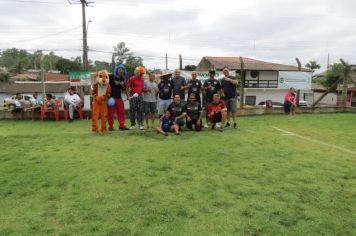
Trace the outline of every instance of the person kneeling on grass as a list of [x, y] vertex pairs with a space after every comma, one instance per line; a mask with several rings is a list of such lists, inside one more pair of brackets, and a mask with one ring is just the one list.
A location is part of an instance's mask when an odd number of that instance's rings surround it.
[[175, 122], [179, 127], [180, 128], [185, 125], [184, 119], [186, 116], [185, 106], [183, 102], [181, 101], [180, 94], [179, 96], [178, 94], [174, 96], [174, 101], [169, 105], [168, 109], [173, 117]]
[[157, 132], [162, 134], [166, 136], [168, 136], [168, 132], [173, 131], [171, 132], [175, 132], [176, 135], [180, 135], [179, 131], [179, 127], [174, 121], [174, 119], [172, 115], [171, 117], [171, 112], [168, 110], [166, 110], [164, 116], [161, 117], [159, 126], [156, 128]]
[[222, 132], [226, 122], [227, 118], [227, 109], [223, 100], [220, 99], [220, 95], [218, 94], [214, 94], [213, 97], [213, 102], [209, 104], [208, 109], [208, 124], [212, 129], [216, 129], [215, 128], [216, 123], [221, 122], [220, 132], [221, 131]]
[[193, 125], [195, 126], [195, 130], [197, 131], [201, 131], [202, 127], [202, 108], [199, 102], [196, 101], [196, 95], [192, 93], [189, 97], [188, 99], [189, 99], [186, 105], [185, 104], [186, 116], [186, 124], [188, 129], [191, 130]]

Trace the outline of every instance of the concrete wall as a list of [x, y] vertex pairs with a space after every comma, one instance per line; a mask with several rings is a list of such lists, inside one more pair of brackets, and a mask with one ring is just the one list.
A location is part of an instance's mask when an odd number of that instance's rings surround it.
[[[324, 105], [328, 105], [335, 106], [337, 103], [337, 94], [335, 93], [330, 93], [324, 97], [319, 103], [319, 104]], [[314, 101], [315, 101], [321, 97], [323, 93], [321, 92], [314, 92]]]
[[[317, 108], [313, 110], [312, 108], [308, 107], [303, 107], [297, 108], [296, 112], [297, 114], [306, 113], [310, 113], [308, 114], [315, 113], [317, 114], [322, 113], [330, 113], [349, 112], [356, 113], [356, 108], [354, 107], [350, 107], [346, 108], [338, 107], [332, 106], [334, 107], [317, 107]], [[239, 109], [238, 107], [238, 116], [248, 116], [259, 115], [280, 114], [285, 114], [283, 108], [249, 108]], [[13, 117], [10, 111], [0, 111], [0, 119], [13, 119]], [[91, 111], [84, 111], [84, 115], [85, 119], [90, 117]], [[25, 113], [25, 118], [27, 119], [31, 119], [31, 115], [30, 111]], [[63, 111], [61, 111], [61, 120], [63, 120]], [[40, 119], [39, 114], [36, 114], [36, 119]], [[127, 118], [129, 117], [126, 111], [125, 117]], [[74, 116], [78, 117], [76, 111]], [[54, 118], [51, 119], [54, 120]]]
[[[284, 101], [284, 97], [285, 93], [289, 90], [277, 89], [257, 89], [247, 88], [249, 89], [245, 89], [245, 102], [246, 100], [246, 96], [256, 96], [256, 105], [255, 103], [256, 106], [259, 102], [268, 100], [269, 99], [276, 102], [280, 102], [283, 103]], [[307, 90], [306, 91], [302, 91], [304, 90], [300, 91], [300, 100], [304, 100], [304, 94], [307, 94], [312, 92]], [[310, 100], [308, 99], [309, 104], [312, 104]]]

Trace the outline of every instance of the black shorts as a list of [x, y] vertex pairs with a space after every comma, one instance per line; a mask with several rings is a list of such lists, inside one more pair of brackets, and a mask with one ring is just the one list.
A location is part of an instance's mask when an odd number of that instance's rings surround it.
[[219, 113], [215, 113], [213, 116], [209, 117], [209, 121], [212, 123], [214, 123], [214, 124], [222, 121], [222, 115], [220, 111]]
[[286, 112], [290, 112], [290, 111], [292, 104], [291, 102], [287, 101], [285, 101], [284, 106], [284, 111]]

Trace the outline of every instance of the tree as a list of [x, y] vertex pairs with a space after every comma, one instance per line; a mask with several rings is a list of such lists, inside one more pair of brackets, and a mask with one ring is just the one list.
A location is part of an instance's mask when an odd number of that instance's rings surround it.
[[0, 66], [7, 68], [10, 72], [21, 73], [26, 70], [32, 67], [31, 65], [30, 54], [25, 50], [20, 50], [16, 48], [10, 48], [12, 49], [7, 49], [1, 53], [0, 64]]
[[195, 65], [187, 65], [183, 68], [185, 69], [183, 70], [192, 71], [196, 70], [197, 66]]
[[334, 63], [329, 71], [327, 71], [325, 79], [321, 84], [328, 88], [343, 76], [344, 71], [345, 67], [340, 63]]
[[306, 64], [305, 67], [306, 67], [312, 70], [313, 74], [315, 70], [315, 69], [319, 69], [322, 67], [314, 60], [312, 60]]
[[113, 55], [115, 62], [115, 63], [120, 64], [124, 64], [129, 57], [133, 55], [130, 51], [131, 50], [127, 47], [126, 46], [125, 42], [120, 42], [116, 45], [118, 46], [114, 46], [114, 51]]
[[126, 60], [125, 66], [127, 70], [128, 74], [128, 76], [132, 76], [134, 74], [135, 68], [139, 66], [143, 66], [143, 61], [141, 57], [137, 57], [130, 55]]
[[112, 71], [112, 68], [110, 63], [109, 62], [101, 61], [96, 61], [95, 60], [94, 65], [96, 71], [101, 70], [105, 70]]
[[55, 66], [56, 69], [60, 71], [61, 71], [61, 73], [67, 74], [72, 70], [79, 70], [81, 69], [81, 65], [78, 61], [74, 61], [67, 59], [63, 58], [59, 58]]

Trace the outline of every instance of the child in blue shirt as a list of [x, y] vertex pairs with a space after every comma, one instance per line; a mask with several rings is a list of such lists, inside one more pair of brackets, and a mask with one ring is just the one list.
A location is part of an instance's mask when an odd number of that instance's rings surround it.
[[174, 118], [171, 114], [169, 110], [166, 110], [164, 116], [161, 117], [160, 121], [160, 125], [156, 128], [157, 132], [162, 134], [166, 136], [168, 136], [168, 132], [173, 131], [171, 132], [175, 132], [176, 135], [180, 135], [179, 130], [179, 126], [174, 122]]

